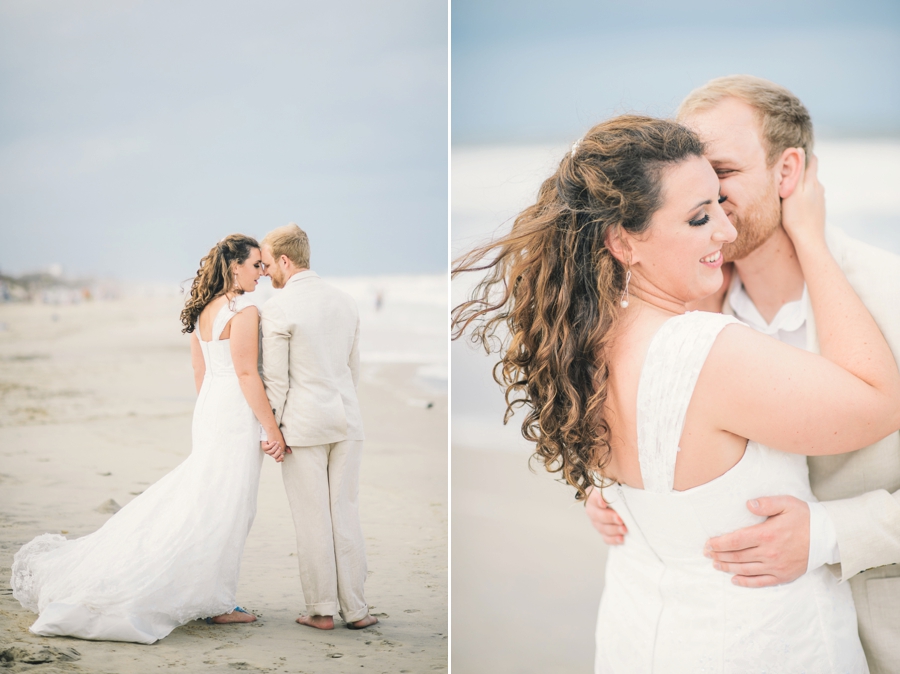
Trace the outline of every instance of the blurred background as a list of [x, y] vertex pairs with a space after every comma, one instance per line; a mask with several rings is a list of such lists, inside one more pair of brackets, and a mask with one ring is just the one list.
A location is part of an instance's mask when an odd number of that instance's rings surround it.
[[[515, 215], [533, 201], [538, 187], [577, 138], [598, 121], [627, 111], [670, 117], [686, 93], [712, 78], [735, 73], [753, 74], [786, 86], [804, 102], [814, 119], [821, 180], [826, 188], [830, 223], [867, 242], [900, 254], [900, 68], [900, 5], [890, 0], [713, 2], [707, 0], [610, 2], [581, 0], [536, 1], [454, 0], [452, 7], [451, 255], [455, 257], [509, 228]], [[490, 376], [494, 359], [461, 340], [452, 343], [452, 663], [460, 671], [473, 674], [592, 672], [594, 622], [602, 588], [606, 549], [567, 487], [557, 483], [540, 467], [528, 472], [529, 445], [519, 437], [520, 413], [503, 427], [503, 395]], [[463, 276], [452, 283], [451, 306], [463, 301], [475, 280]]]

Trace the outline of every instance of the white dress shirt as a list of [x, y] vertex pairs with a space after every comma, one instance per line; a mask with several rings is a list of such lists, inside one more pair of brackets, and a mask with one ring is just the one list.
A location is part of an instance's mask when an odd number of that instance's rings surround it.
[[[783, 304], [771, 323], [767, 323], [745, 290], [736, 270], [733, 275], [728, 295], [728, 301], [735, 316], [752, 328], [762, 333], [772, 336], [782, 342], [807, 351], [807, 289], [804, 283], [802, 299]], [[840, 562], [840, 554], [834, 525], [825, 507], [816, 501], [809, 504], [810, 516], [810, 540], [807, 572], [826, 564], [835, 564]]]

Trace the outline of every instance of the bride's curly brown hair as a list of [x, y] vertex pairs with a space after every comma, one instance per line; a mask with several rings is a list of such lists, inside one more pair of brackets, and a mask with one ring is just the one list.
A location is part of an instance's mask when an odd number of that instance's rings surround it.
[[626, 114], [596, 125], [564, 156], [556, 172], [541, 185], [536, 203], [519, 213], [509, 234], [462, 256], [454, 263], [453, 276], [465, 272], [487, 272], [466, 301], [452, 310], [453, 340], [471, 328], [471, 340], [482, 345], [488, 353], [499, 352], [502, 360], [494, 367], [494, 379], [505, 388], [507, 422], [518, 406], [528, 409], [522, 424], [522, 436], [536, 444], [534, 457], [551, 472], [560, 472], [563, 479], [577, 490], [576, 499], [583, 500], [590, 485], [604, 485], [611, 455], [609, 426], [604, 414], [610, 365], [605, 356], [620, 311], [627, 269], [610, 251], [607, 240], [622, 230], [637, 235], [647, 230], [652, 216], [662, 205], [662, 168], [702, 154], [704, 147], [694, 132], [672, 121]]
[[259, 244], [254, 238], [239, 234], [233, 234], [224, 238], [201, 259], [198, 271], [192, 282], [190, 293], [180, 317], [184, 326], [181, 332], [186, 333], [193, 332], [198, 319], [204, 308], [215, 298], [227, 292], [243, 293], [242, 289], [236, 288], [231, 267], [233, 263], [241, 264], [247, 260], [253, 249], [259, 249]]

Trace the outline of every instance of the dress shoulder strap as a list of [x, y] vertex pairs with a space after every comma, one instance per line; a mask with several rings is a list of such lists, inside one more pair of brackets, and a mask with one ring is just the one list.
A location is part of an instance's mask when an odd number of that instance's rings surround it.
[[656, 492], [668, 492], [673, 489], [675, 465], [686, 414], [699, 374], [717, 336], [726, 325], [741, 322], [732, 316], [696, 311], [673, 317], [664, 323], [651, 340], [639, 380], [637, 402], [637, 432], [639, 459], [644, 490]]
[[219, 340], [221, 334], [231, 319], [238, 313], [247, 307], [254, 304], [250, 298], [245, 294], [241, 294], [226, 302], [219, 311], [213, 322], [213, 334], [212, 338], [214, 341]]
[[213, 320], [211, 339], [211, 341], [220, 341], [220, 335], [229, 321], [234, 315], [234, 313], [231, 309], [230, 304], [227, 300], [218, 311]]
[[230, 304], [230, 308], [232, 311], [232, 316], [246, 308], [255, 305], [255, 304], [247, 292], [240, 295], [235, 296]]

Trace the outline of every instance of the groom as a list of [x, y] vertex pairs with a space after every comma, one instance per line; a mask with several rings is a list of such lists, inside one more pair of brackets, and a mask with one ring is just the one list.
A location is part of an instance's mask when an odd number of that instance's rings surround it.
[[[860, 636], [872, 674], [900, 671], [900, 433], [896, 432], [877, 443], [849, 454], [808, 458], [811, 487], [822, 504], [808, 504], [793, 497], [779, 496], [751, 500], [747, 507], [754, 513], [768, 518], [761, 524], [711, 539], [705, 552], [717, 569], [734, 575], [733, 582], [746, 587], [760, 587], [789, 582], [823, 564], [831, 564], [831, 571], [843, 581], [849, 580], [857, 610]], [[679, 109], [678, 120], [697, 131], [707, 146], [706, 156], [719, 176], [724, 209], [739, 233], [737, 240], [723, 249], [726, 259], [734, 263], [731, 281], [701, 309], [733, 314], [754, 328], [800, 348], [818, 352], [815, 321], [794, 247], [781, 225], [781, 200], [789, 195], [782, 185], [791, 169], [782, 159], [796, 147], [812, 152], [813, 130], [808, 111], [794, 95], [778, 85], [749, 75], [715, 79], [689, 94]], [[875, 318], [896, 357], [900, 358], [900, 257], [851, 239], [838, 230], [828, 229], [828, 245], [854, 289]], [[627, 531], [619, 518], [603, 501], [597, 489], [588, 498], [587, 513], [608, 544], [622, 544]]]
[[359, 477], [363, 432], [356, 388], [359, 380], [359, 319], [354, 299], [327, 284], [309, 269], [310, 248], [307, 234], [293, 223], [268, 233], [261, 243], [261, 259], [274, 288], [284, 289], [264, 304], [261, 315], [263, 362], [263, 379], [270, 404], [289, 447], [282, 463], [282, 474], [295, 525], [301, 582], [308, 613], [296, 619], [299, 624], [326, 630], [334, 629], [334, 615], [339, 611], [349, 629], [361, 629], [379, 622], [369, 614], [363, 590], [368, 570], [358, 510]]

